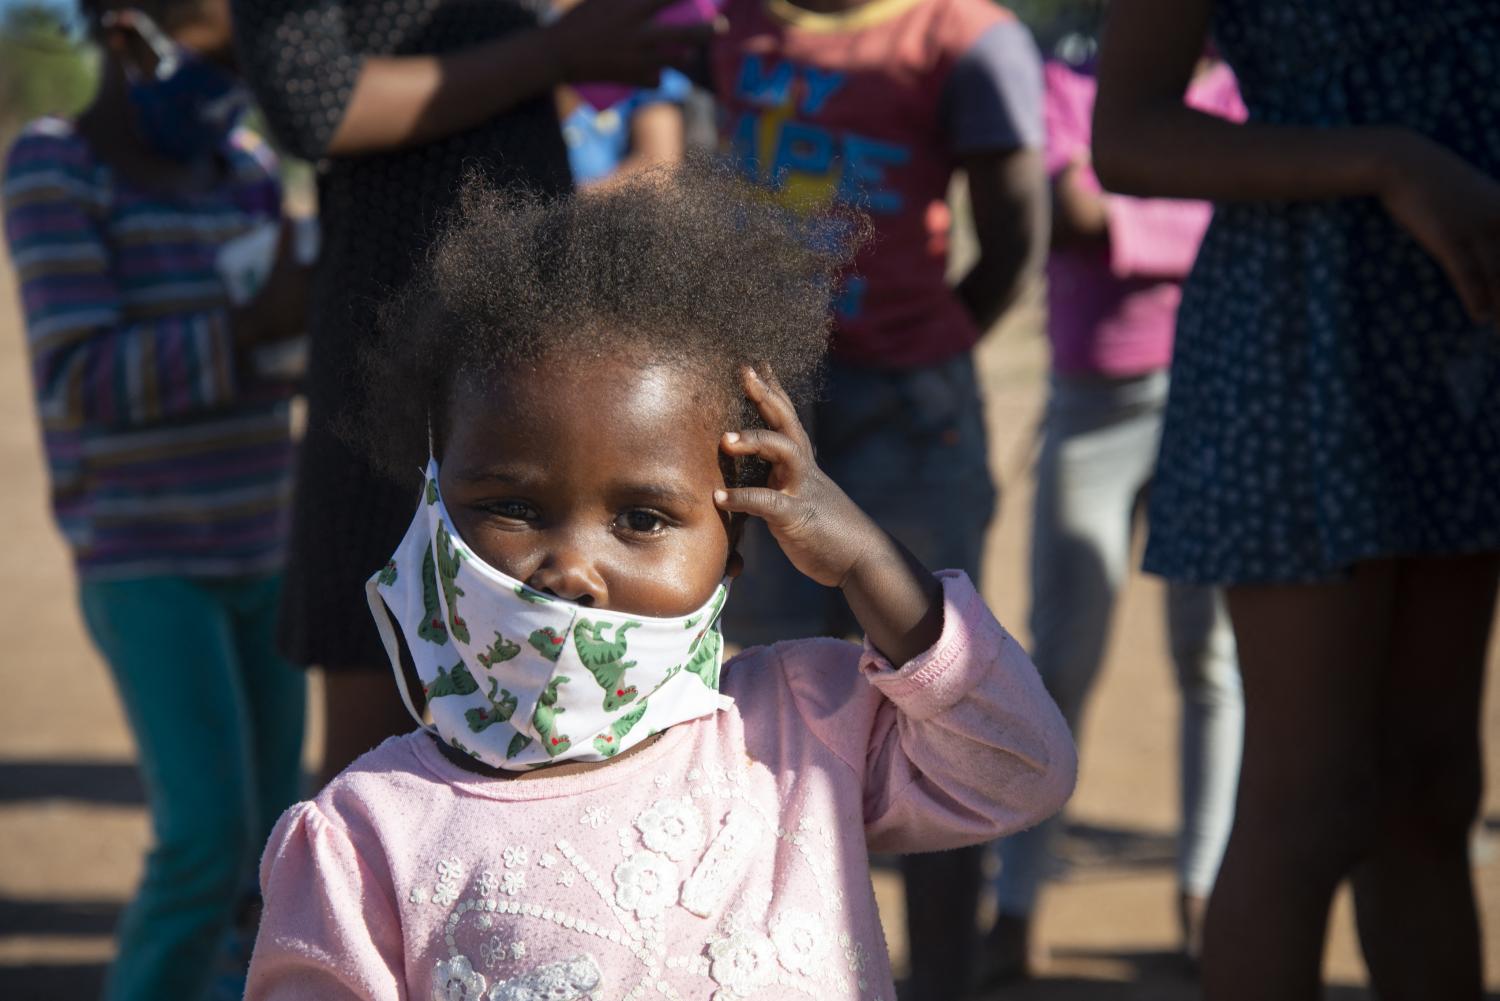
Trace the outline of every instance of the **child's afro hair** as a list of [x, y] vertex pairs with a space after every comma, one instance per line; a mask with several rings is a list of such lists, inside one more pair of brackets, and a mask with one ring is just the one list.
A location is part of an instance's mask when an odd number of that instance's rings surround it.
[[[412, 283], [381, 309], [379, 336], [363, 356], [364, 404], [344, 423], [345, 435], [362, 446], [377, 466], [402, 481], [425, 460], [429, 428], [439, 451], [456, 380], [482, 385], [496, 374], [535, 371], [544, 360], [626, 358], [633, 362], [681, 364], [703, 372], [708, 398], [722, 400], [723, 412], [705, 415], [729, 430], [761, 423], [741, 390], [740, 370], [746, 363], [774, 373], [798, 405], [810, 400], [830, 335], [830, 304], [839, 275], [864, 236], [867, 223], [851, 213], [802, 218], [719, 166], [696, 157], [677, 167], [655, 169], [562, 199], [501, 192], [470, 180], [447, 226]], [[757, 482], [765, 467], [756, 461], [728, 471], [736, 483]]]

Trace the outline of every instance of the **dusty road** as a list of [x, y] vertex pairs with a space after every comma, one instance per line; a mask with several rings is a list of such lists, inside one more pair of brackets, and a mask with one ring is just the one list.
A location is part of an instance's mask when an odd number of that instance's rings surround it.
[[[0, 569], [0, 657], [4, 682], [0, 711], [0, 998], [19, 1001], [92, 998], [110, 954], [112, 922], [136, 880], [149, 838], [129, 740], [108, 675], [81, 630], [67, 559], [46, 513], [45, 488], [10, 274], [0, 261]], [[1198, 995], [1165, 955], [1174, 943], [1172, 864], [1174, 818], [1176, 705], [1163, 640], [1160, 587], [1152, 580], [1133, 580], [1121, 609], [1105, 677], [1083, 731], [1084, 775], [1072, 806], [1071, 875], [1046, 899], [1039, 935], [1054, 957], [1045, 978], [995, 997], [1017, 1001], [1185, 1001]], [[989, 547], [986, 590], [1001, 619], [1024, 635], [1026, 530], [1030, 505], [1029, 462], [1042, 397], [1045, 350], [1032, 312], [1012, 321], [983, 350], [994, 445], [994, 468], [1005, 494]], [[1335, 1001], [1367, 998], [1345, 901], [1331, 935], [1327, 967]], [[1482, 841], [1480, 878], [1492, 985], [1500, 989], [1500, 870]], [[903, 961], [898, 890], [890, 873], [876, 874], [898, 967]], [[1500, 726], [1500, 700], [1489, 698], [1486, 729], [1493, 738]], [[1490, 792], [1486, 829], [1500, 823], [1500, 796]], [[1492, 738], [1488, 761], [1493, 775], [1500, 748]]]

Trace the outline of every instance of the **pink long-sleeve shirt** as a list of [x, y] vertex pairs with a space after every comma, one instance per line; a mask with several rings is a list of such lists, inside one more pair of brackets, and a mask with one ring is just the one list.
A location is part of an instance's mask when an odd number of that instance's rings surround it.
[[963, 574], [944, 573], [944, 626], [936, 645], [897, 671], [872, 650], [833, 640], [804, 640], [748, 650], [725, 666], [722, 684], [734, 707], [670, 729], [642, 750], [588, 772], [520, 781], [480, 776], [453, 765], [424, 731], [389, 740], [356, 762], [316, 798], [285, 813], [267, 846], [260, 873], [266, 906], [249, 978], [247, 1001], [378, 999], [525, 1001], [794, 998], [892, 1000], [894, 986], [870, 880], [868, 851], [927, 851], [976, 843], [1035, 824], [1060, 809], [1072, 790], [1077, 760], [1067, 728], [1020, 645], [999, 626]]
[[[1063, 248], [1053, 252], [1048, 260], [1049, 329], [1055, 371], [1070, 375], [1134, 376], [1162, 369], [1170, 364], [1177, 309], [1181, 298], [1181, 284], [1189, 272], [1213, 212], [1209, 202], [1136, 198], [1106, 194], [1108, 246]], [[1083, 182], [1097, 192], [1100, 186], [1088, 162], [1096, 79], [1054, 60], [1045, 66], [1047, 143], [1044, 163], [1054, 178], [1072, 163], [1080, 163]], [[1220, 62], [1193, 80], [1184, 99], [1189, 106], [1231, 120], [1243, 120], [1246, 114], [1232, 71]]]

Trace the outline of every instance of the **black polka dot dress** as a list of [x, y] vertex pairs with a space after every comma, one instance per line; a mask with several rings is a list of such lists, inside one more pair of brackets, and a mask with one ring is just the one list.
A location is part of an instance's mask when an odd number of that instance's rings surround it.
[[[334, 431], [335, 422], [357, 398], [357, 352], [373, 336], [376, 305], [410, 278], [468, 171], [501, 185], [521, 185], [549, 194], [571, 188], [567, 157], [550, 95], [542, 96], [465, 133], [409, 150], [323, 161], [318, 186], [324, 240], [313, 309], [307, 434], [300, 456], [290, 558], [283, 599], [281, 648], [294, 662], [331, 668], [389, 669], [365, 601], [363, 584], [397, 546], [415, 509], [425, 455], [410, 456], [411, 483], [395, 483], [370, 468]], [[299, 156], [318, 160], [339, 123], [366, 55], [441, 54], [536, 25], [534, 5], [508, 0], [234, 0], [233, 9], [243, 69], [278, 140]]]
[[[1173, 579], [1219, 585], [1333, 579], [1359, 561], [1382, 557], [1500, 550], [1500, 333], [1471, 323], [1440, 267], [1370, 199], [1295, 203], [1239, 203], [1220, 206], [1183, 295], [1159, 468], [1153, 487], [1146, 569]], [[1475, 0], [1217, 0], [1214, 17], [1215, 39], [1237, 74], [1253, 121], [1309, 126], [1396, 125], [1422, 132], [1493, 176], [1500, 176], [1500, 2]]]

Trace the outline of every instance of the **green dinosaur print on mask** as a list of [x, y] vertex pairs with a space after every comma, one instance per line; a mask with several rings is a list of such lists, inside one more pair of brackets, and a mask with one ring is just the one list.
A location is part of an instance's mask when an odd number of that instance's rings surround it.
[[497, 680], [490, 678], [490, 689], [486, 697], [490, 703], [490, 708], [470, 708], [465, 713], [465, 718], [472, 732], [479, 733], [497, 723], [508, 722], [513, 716], [518, 704], [518, 698], [506, 689], [500, 688]]
[[718, 670], [719, 666], [719, 656], [722, 640], [720, 633], [716, 630], [707, 630], [695, 640], [695, 648], [689, 659], [683, 666], [684, 670], [697, 676], [710, 689], [717, 690], [719, 686]]
[[[721, 610], [727, 599], [727, 589], [721, 589], [712, 605], [703, 616], [690, 618], [685, 624], [685, 628], [690, 629], [697, 625], [699, 621], [706, 619], [709, 628], [713, 627]], [[698, 646], [703, 642], [708, 630], [704, 629], [695, 639], [689, 650], [690, 655], [697, 652]]]
[[596, 751], [607, 758], [612, 757], [619, 752], [622, 740], [636, 725], [646, 712], [648, 705], [647, 700], [643, 700], [629, 712], [615, 720], [604, 734], [595, 737], [593, 743]]
[[437, 678], [425, 690], [426, 696], [430, 699], [451, 695], [470, 695], [480, 690], [478, 683], [461, 660], [446, 672], [439, 666]]
[[425, 549], [422, 567], [422, 597], [424, 613], [423, 621], [416, 632], [421, 639], [440, 645], [446, 643], [448, 638], [447, 628], [441, 613], [439, 592], [435, 562], [430, 549]]
[[521, 649], [520, 645], [506, 639], [496, 631], [495, 639], [488, 649], [477, 654], [476, 658], [480, 664], [487, 668], [491, 668], [496, 665], [512, 659], [519, 655]]
[[464, 644], [470, 642], [470, 635], [465, 621], [458, 613], [457, 599], [466, 593], [456, 584], [456, 578], [463, 556], [454, 546], [452, 539], [444, 525], [440, 523], [437, 530], [437, 569], [443, 594], [447, 607], [452, 635]]
[[377, 576], [377, 584], [381, 586], [388, 587], [394, 586], [398, 578], [398, 572], [397, 565], [394, 560], [390, 560], [382, 569]]
[[558, 661], [565, 646], [566, 635], [557, 633], [552, 627], [544, 627], [533, 632], [528, 639], [529, 644], [545, 658], [554, 663]]
[[602, 635], [610, 627], [604, 623], [594, 623], [582, 618], [573, 629], [574, 641], [580, 660], [604, 690], [603, 709], [611, 712], [635, 700], [639, 693], [636, 687], [624, 685], [623, 679], [626, 671], [636, 666], [636, 662], [624, 660], [628, 648], [627, 631], [640, 626], [639, 622], [627, 621], [616, 628], [613, 640], [605, 640]]
[[571, 739], [557, 731], [557, 717], [566, 711], [564, 707], [556, 706], [558, 696], [557, 691], [560, 686], [570, 682], [570, 678], [560, 675], [550, 681], [539, 698], [532, 720], [533, 726], [542, 739], [544, 748], [550, 757], [555, 757], [567, 751], [571, 745]]
[[528, 737], [521, 733], [517, 732], [512, 738], [508, 746], [506, 753], [506, 760], [512, 759], [532, 743], [532, 738]]
[[553, 599], [530, 589], [523, 585], [516, 585], [514, 589], [515, 594], [523, 601], [534, 604], [546, 604], [551, 603]]

